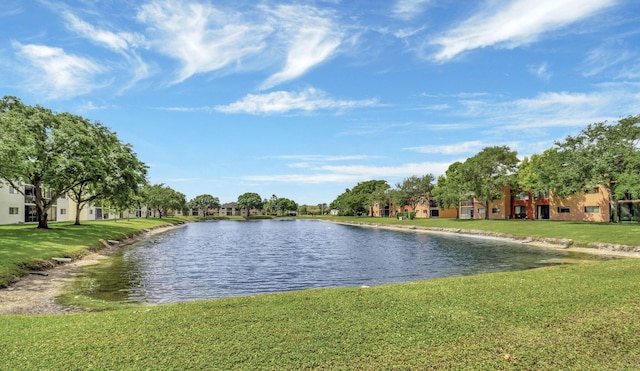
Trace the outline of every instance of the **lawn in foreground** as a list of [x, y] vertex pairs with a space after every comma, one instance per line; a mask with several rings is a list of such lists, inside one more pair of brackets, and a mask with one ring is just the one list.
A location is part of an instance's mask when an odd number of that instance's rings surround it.
[[507, 369], [512, 367], [530, 369], [640, 369], [640, 279], [640, 260], [628, 259], [576, 265], [564, 265], [520, 272], [496, 273], [376, 287], [315, 290], [159, 306], [150, 306], [88, 314], [41, 316], [7, 315], [0, 320], [0, 363], [4, 369], [276, 369], [327, 368], [334, 369], [429, 368]]
[[29, 271], [48, 267], [52, 264], [50, 258], [55, 257], [62, 257], [79, 258], [88, 252], [88, 248], [94, 247], [101, 248], [100, 239], [109, 240], [120, 240], [136, 233], [144, 229], [173, 224], [185, 220], [178, 218], [140, 218], [138, 219], [123, 219], [103, 221], [87, 221], [78, 226], [70, 222], [50, 223], [50, 229], [45, 230], [36, 228], [33, 224], [21, 225], [0, 225], [0, 288], [5, 287], [13, 280]]

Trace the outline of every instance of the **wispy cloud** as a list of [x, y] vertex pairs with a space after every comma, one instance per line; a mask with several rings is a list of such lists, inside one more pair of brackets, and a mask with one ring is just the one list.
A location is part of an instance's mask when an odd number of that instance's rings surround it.
[[96, 77], [102, 73], [106, 72], [106, 68], [90, 59], [67, 53], [61, 48], [32, 44], [23, 44], [13, 41], [12, 45], [20, 59], [24, 60], [25, 75], [30, 76], [27, 82], [29, 89], [40, 92], [51, 99], [68, 98], [88, 93], [101, 85], [96, 81]]
[[119, 32], [115, 32], [99, 29], [79, 18], [69, 11], [64, 11], [63, 14], [69, 28], [86, 38], [98, 44], [117, 52], [123, 52], [128, 50], [132, 47], [136, 47], [139, 45], [144, 44], [144, 36], [135, 33]]
[[379, 156], [363, 155], [282, 155], [278, 156], [269, 156], [268, 158], [276, 159], [293, 160], [313, 162], [327, 162], [342, 161], [365, 160], [379, 158]]
[[262, 23], [253, 23], [244, 19], [239, 12], [228, 10], [222, 11], [206, 3], [162, 1], [154, 1], [141, 6], [136, 18], [148, 27], [148, 36], [151, 46], [162, 53], [179, 61], [182, 65], [173, 83], [182, 82], [195, 74], [216, 71], [241, 63], [243, 59], [261, 52], [266, 47], [265, 40], [272, 31], [271, 27]]
[[377, 100], [373, 99], [353, 101], [355, 100], [337, 100], [327, 97], [325, 93], [319, 90], [313, 88], [309, 88], [298, 93], [294, 93], [285, 91], [279, 91], [266, 94], [249, 94], [239, 101], [226, 105], [216, 106], [215, 109], [220, 112], [229, 113], [266, 114], [282, 113], [294, 111], [339, 110], [361, 107], [370, 107], [378, 104]]
[[127, 65], [124, 69], [132, 76], [131, 81], [126, 85], [124, 89], [128, 89], [139, 81], [147, 78], [150, 74], [150, 69], [135, 50], [139, 47], [145, 45], [146, 41], [143, 35], [135, 33], [123, 32], [115, 32], [97, 28], [93, 25], [81, 19], [67, 10], [62, 12], [63, 17], [66, 21], [68, 28], [98, 45], [106, 48], [123, 56], [127, 60]]
[[339, 26], [333, 22], [330, 13], [306, 6], [281, 5], [269, 12], [275, 20], [273, 26], [278, 28], [281, 32], [279, 34], [287, 46], [287, 53], [286, 62], [282, 70], [272, 75], [262, 83], [261, 88], [267, 89], [303, 75], [312, 68], [325, 61], [332, 56], [340, 45], [343, 36]]
[[400, 19], [405, 20], [409, 20], [421, 14], [424, 9], [432, 0], [397, 0], [393, 6], [392, 11], [393, 16]]
[[490, 129], [486, 129], [485, 133], [503, 134], [515, 131], [530, 131], [542, 128], [575, 127], [580, 127], [593, 122], [609, 120], [615, 120], [619, 117], [633, 114], [637, 114], [637, 109], [640, 98], [638, 91], [640, 84], [636, 83], [610, 83], [597, 86], [595, 90], [586, 93], [562, 91], [541, 93], [533, 97], [511, 100], [496, 101], [484, 100], [469, 102], [463, 108], [459, 108], [461, 114], [475, 119], [478, 124]]
[[540, 79], [545, 81], [549, 81], [552, 75], [552, 74], [548, 69], [548, 65], [545, 61], [544, 63], [537, 65], [531, 65], [527, 66], [528, 71]]
[[342, 166], [328, 165], [312, 169], [316, 172], [314, 173], [282, 174], [246, 176], [243, 179], [256, 182], [282, 182], [307, 184], [330, 183], [354, 183], [374, 179], [397, 179], [414, 175], [423, 175], [428, 173], [432, 173], [437, 176], [445, 172], [450, 164], [449, 162], [422, 162], [420, 163], [407, 163], [396, 166], [378, 166], [356, 165], [346, 165]]
[[4, 0], [0, 5], [0, 17], [9, 17], [14, 16], [20, 14], [25, 11], [23, 7], [24, 5], [21, 1], [9, 0]]
[[637, 61], [637, 54], [627, 49], [622, 45], [616, 43], [612, 44], [604, 45], [589, 51], [584, 62], [583, 73], [584, 77], [590, 77], [599, 75], [612, 68], [618, 66], [623, 65], [627, 62]]
[[420, 153], [431, 154], [456, 155], [467, 153], [474, 153], [479, 151], [487, 145], [481, 141], [465, 141], [465, 142], [446, 145], [428, 145], [416, 147], [408, 147], [403, 149]]
[[440, 49], [433, 57], [434, 61], [443, 62], [451, 59], [466, 51], [493, 46], [505, 48], [514, 48], [537, 41], [543, 34], [560, 29], [571, 24], [594, 16], [607, 8], [616, 4], [618, 0], [594, 0], [590, 1], [576, 0], [511, 0], [504, 6], [505, 2], [488, 2], [489, 6], [457, 26], [447, 31], [443, 36], [433, 39], [430, 44], [438, 45]]

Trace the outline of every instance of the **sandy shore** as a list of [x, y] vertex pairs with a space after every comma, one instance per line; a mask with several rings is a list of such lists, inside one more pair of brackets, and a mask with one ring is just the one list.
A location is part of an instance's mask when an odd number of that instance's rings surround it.
[[576, 247], [570, 246], [572, 241], [568, 239], [540, 238], [514, 236], [493, 232], [478, 230], [450, 229], [451, 228], [431, 228], [408, 225], [390, 225], [371, 223], [340, 222], [328, 221], [334, 223], [348, 225], [408, 232], [456, 235], [460, 235], [475, 238], [483, 238], [498, 239], [513, 242], [527, 244], [539, 247], [566, 251], [608, 256], [630, 258], [640, 258], [640, 246], [629, 246], [601, 243], [594, 243], [592, 247]]
[[100, 251], [91, 253], [78, 260], [68, 263], [59, 265], [52, 269], [23, 277], [22, 279], [9, 287], [4, 289], [0, 289], [0, 314], [67, 314], [81, 312], [82, 310], [75, 308], [64, 307], [55, 303], [55, 298], [62, 294], [63, 287], [72, 280], [79, 271], [80, 267], [96, 264], [125, 246], [152, 235], [176, 228], [176, 226], [169, 226], [152, 229], [132, 238], [110, 244]]
[[[128, 240], [122, 241], [109, 247], [88, 255], [79, 260], [58, 266], [45, 272], [46, 276], [32, 274], [23, 278], [18, 282], [8, 288], [0, 290], [0, 314], [66, 314], [82, 312], [81, 309], [63, 307], [55, 303], [55, 298], [62, 294], [62, 290], [66, 284], [70, 282], [78, 272], [80, 267], [96, 264], [122, 247], [151, 235], [163, 232], [176, 227], [171, 226], [154, 229]], [[630, 258], [640, 258], [640, 247], [623, 247], [605, 244], [600, 248], [567, 247], [567, 240], [559, 239], [553, 239], [515, 238], [488, 232], [471, 230], [454, 230], [423, 228], [412, 226], [398, 226], [363, 223], [346, 223], [338, 222], [338, 224], [356, 225], [364, 227], [423, 233], [459, 234], [471, 236], [477, 238], [490, 238], [507, 240], [520, 243], [524, 243], [546, 248], [585, 253]]]

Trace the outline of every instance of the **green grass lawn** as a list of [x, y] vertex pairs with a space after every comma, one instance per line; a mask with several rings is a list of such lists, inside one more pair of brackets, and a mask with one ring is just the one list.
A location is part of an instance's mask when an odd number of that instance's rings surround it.
[[132, 235], [143, 229], [176, 223], [185, 219], [173, 218], [158, 219], [154, 218], [142, 219], [124, 219], [105, 221], [87, 221], [76, 227], [72, 222], [51, 223], [48, 230], [37, 229], [34, 225], [0, 225], [0, 287], [4, 287], [30, 270], [35, 270], [50, 267], [52, 263], [51, 257], [65, 257], [78, 258], [87, 253], [89, 248], [101, 248], [100, 239], [109, 240], [119, 240]]
[[[640, 258], [557, 266], [518, 272], [485, 274], [365, 288], [322, 289], [156, 306], [127, 306], [117, 310], [67, 315], [3, 315], [0, 319], [0, 368], [4, 370], [44, 369], [290, 369], [581, 369], [640, 369]], [[39, 231], [30, 226], [0, 226], [0, 269], [26, 261], [74, 254], [102, 239], [118, 239], [154, 223], [163, 224], [166, 220], [142, 220], [97, 222], [78, 227], [62, 223], [52, 225], [53, 231]], [[464, 229], [488, 229], [503, 233], [637, 245], [638, 224], [599, 224], [528, 221], [462, 221], [439, 219], [404, 221], [385, 219], [353, 218], [357, 222], [392, 223]]]
[[640, 369], [640, 279], [640, 260], [629, 259], [576, 265], [565, 265], [519, 272], [487, 274], [367, 288], [323, 289], [128, 309], [75, 315], [3, 316], [0, 322], [0, 364], [6, 370], [43, 369], [317, 369], [512, 369]]
[[333, 216], [321, 218], [327, 220], [361, 223], [383, 224], [405, 226], [413, 225], [423, 227], [463, 229], [489, 231], [520, 236], [527, 236], [545, 238], [571, 239], [578, 245], [585, 245], [590, 242], [597, 242], [635, 246], [640, 246], [640, 223], [597, 223], [533, 220], [499, 220], [443, 219], [435, 218], [407, 220], [399, 220], [395, 218], [349, 217], [337, 217]]

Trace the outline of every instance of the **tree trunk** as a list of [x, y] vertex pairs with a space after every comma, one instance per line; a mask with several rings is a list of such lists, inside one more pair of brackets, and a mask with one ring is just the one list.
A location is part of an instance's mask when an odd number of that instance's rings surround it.
[[[47, 213], [42, 213], [42, 215], [38, 215], [39, 221], [37, 229], [49, 229], [48, 224], [48, 219], [47, 221], [48, 215]], [[37, 213], [40, 214], [40, 212]]]
[[48, 209], [45, 204], [46, 202], [43, 197], [42, 190], [39, 183], [35, 182], [39, 184], [34, 184], [34, 192], [36, 197], [35, 201], [38, 220], [38, 229], [48, 229], [48, 216], [47, 211]]
[[82, 208], [80, 203], [77, 203], [76, 206], [76, 210], [75, 221], [74, 225], [80, 225], [80, 215]]
[[532, 209], [532, 220], [536, 220], [537, 218], [536, 199], [532, 192], [529, 192], [528, 195], [529, 195], [529, 199]]
[[489, 219], [489, 214], [488, 210], [489, 206], [489, 201], [487, 201], [489, 200], [485, 201], [485, 205], [483, 206], [485, 206], [484, 215], [484, 219], [487, 220]]

